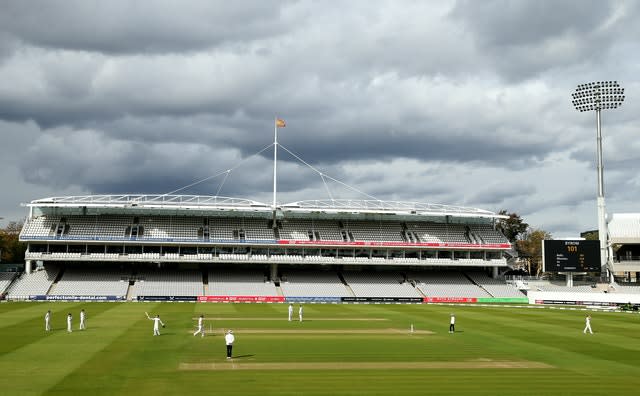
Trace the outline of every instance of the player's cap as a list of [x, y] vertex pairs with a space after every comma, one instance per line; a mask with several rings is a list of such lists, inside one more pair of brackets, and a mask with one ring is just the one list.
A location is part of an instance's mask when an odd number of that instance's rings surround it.
[[232, 330], [228, 330], [227, 332], [228, 334], [232, 334], [234, 332]]

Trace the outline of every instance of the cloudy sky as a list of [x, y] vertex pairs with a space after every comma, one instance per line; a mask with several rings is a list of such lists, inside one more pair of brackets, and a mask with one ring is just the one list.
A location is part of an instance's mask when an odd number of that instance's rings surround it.
[[[596, 228], [595, 114], [575, 112], [570, 97], [577, 84], [600, 80], [618, 80], [625, 87], [626, 101], [620, 109], [603, 113], [605, 184], [608, 213], [640, 212], [640, 40], [640, 2], [630, 1], [359, 1], [337, 2], [315, 1], [46, 1], [3, 0], [0, 15], [0, 215], [2, 224], [26, 216], [20, 203], [49, 196], [113, 193], [166, 193], [230, 169], [234, 169], [179, 193], [233, 196], [271, 202], [273, 148], [255, 154], [272, 143], [274, 117], [284, 118], [288, 125], [279, 131], [279, 142], [318, 170], [379, 199], [451, 204], [517, 212], [532, 226], [550, 231], [557, 238]], [[322, 177], [289, 154], [279, 150], [279, 202], [333, 198], [367, 198]]]

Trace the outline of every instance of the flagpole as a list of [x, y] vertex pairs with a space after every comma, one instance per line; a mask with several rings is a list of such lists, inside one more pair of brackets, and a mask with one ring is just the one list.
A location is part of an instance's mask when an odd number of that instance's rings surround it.
[[277, 137], [277, 131], [278, 127], [277, 122], [277, 116], [274, 120], [274, 149], [273, 172], [273, 210], [275, 215], [276, 205], [276, 201], [277, 181], [277, 150], [278, 146]]

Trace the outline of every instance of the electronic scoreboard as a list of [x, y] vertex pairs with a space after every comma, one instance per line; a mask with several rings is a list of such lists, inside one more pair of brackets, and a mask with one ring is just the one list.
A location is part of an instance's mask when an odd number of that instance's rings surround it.
[[543, 269], [547, 272], [601, 272], [600, 247], [600, 242], [597, 240], [543, 240]]

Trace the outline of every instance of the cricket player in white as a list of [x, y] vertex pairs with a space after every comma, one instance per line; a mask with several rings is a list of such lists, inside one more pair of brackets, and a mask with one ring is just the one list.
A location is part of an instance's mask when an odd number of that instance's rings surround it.
[[452, 313], [450, 317], [450, 322], [449, 333], [454, 333], [455, 331], [455, 315]]
[[83, 308], [80, 312], [80, 322], [79, 329], [81, 330], [85, 330], [86, 328], [85, 323], [86, 315], [84, 310]]
[[198, 319], [198, 327], [197, 331], [192, 334], [195, 336], [200, 333], [202, 338], [203, 337], [204, 337], [203, 317], [203, 316], [204, 315], [200, 315], [200, 316]]
[[225, 340], [227, 353], [227, 359], [231, 359], [232, 355], [232, 350], [235, 339], [234, 335], [232, 330], [228, 330], [225, 336]]
[[589, 315], [587, 315], [585, 319], [585, 327], [583, 331], [583, 332], [585, 335], [588, 330], [590, 334], [593, 334], [591, 327], [591, 316]]
[[70, 312], [67, 317], [67, 330], [68, 332], [72, 332], [72, 316]]
[[51, 331], [50, 321], [51, 317], [51, 312], [49, 309], [45, 315], [45, 331]]
[[299, 307], [298, 315], [299, 313], [299, 321], [302, 322], [303, 320], [303, 308], [301, 304]]
[[292, 321], [293, 311], [293, 305], [291, 304], [289, 304], [288, 311], [288, 321]]
[[165, 327], [165, 325], [161, 320], [158, 314], [156, 317], [152, 318], [149, 316], [147, 312], [145, 312], [146, 315], [148, 319], [154, 321], [154, 325], [153, 334], [154, 336], [158, 336], [160, 335], [159, 326], [162, 325], [162, 327]]

